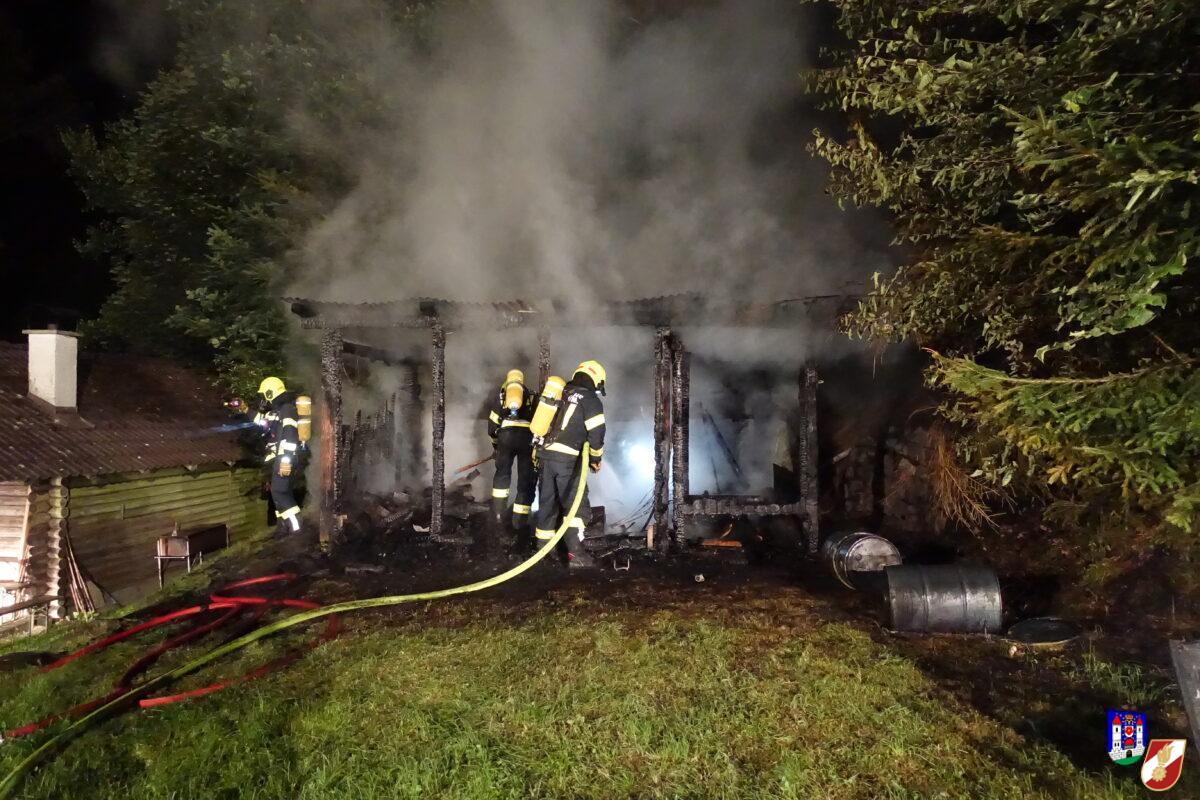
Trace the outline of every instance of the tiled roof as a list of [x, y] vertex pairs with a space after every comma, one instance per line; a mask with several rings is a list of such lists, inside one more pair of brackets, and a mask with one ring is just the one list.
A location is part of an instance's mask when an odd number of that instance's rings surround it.
[[213, 430], [229, 422], [220, 394], [204, 376], [168, 361], [110, 354], [80, 354], [78, 418], [56, 418], [50, 409], [27, 396], [27, 351], [24, 345], [0, 343], [0, 480], [35, 480], [56, 477], [92, 476], [152, 469], [240, 461], [247, 456], [234, 433]]

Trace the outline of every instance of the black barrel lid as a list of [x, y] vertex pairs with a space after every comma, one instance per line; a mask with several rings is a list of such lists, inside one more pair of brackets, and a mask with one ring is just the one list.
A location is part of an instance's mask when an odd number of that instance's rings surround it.
[[1081, 636], [1082, 629], [1074, 623], [1055, 617], [1035, 617], [1012, 624], [1007, 633], [1007, 639], [1020, 644], [1038, 646], [1061, 645]]

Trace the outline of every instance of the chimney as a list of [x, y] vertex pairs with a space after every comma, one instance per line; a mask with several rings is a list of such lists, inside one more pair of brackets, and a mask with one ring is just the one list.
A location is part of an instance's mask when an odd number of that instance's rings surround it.
[[56, 410], [75, 411], [77, 406], [78, 333], [61, 331], [52, 326], [44, 330], [23, 330], [28, 337], [28, 395], [49, 405]]

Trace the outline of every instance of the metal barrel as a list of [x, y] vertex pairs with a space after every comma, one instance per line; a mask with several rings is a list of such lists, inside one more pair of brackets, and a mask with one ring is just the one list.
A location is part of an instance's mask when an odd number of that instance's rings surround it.
[[822, 544], [821, 555], [835, 577], [844, 585], [853, 589], [871, 588], [872, 583], [879, 585], [885, 566], [902, 564], [902, 558], [897, 548], [887, 539], [869, 532], [845, 532], [832, 535]]
[[999, 582], [995, 572], [988, 567], [964, 565], [941, 565], [937, 566], [906, 565], [886, 567], [887, 599], [890, 627], [899, 631], [977, 633], [999, 633], [1002, 625], [1002, 604]]

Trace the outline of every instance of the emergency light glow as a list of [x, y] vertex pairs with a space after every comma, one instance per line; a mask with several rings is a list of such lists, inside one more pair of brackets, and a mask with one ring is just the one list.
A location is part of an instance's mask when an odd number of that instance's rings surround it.
[[640, 442], [629, 446], [627, 453], [628, 460], [636, 469], [640, 477], [653, 479], [655, 463], [654, 451], [652, 446], [644, 442]]

